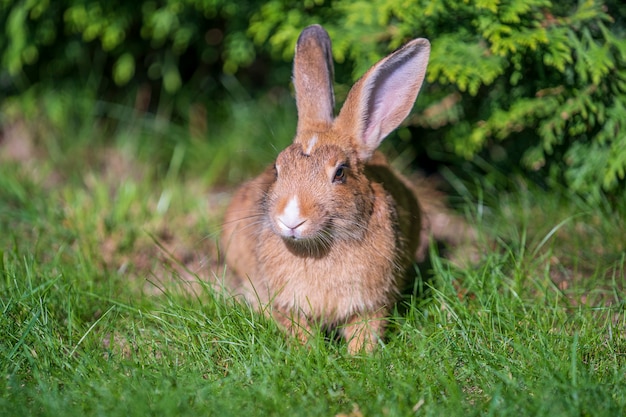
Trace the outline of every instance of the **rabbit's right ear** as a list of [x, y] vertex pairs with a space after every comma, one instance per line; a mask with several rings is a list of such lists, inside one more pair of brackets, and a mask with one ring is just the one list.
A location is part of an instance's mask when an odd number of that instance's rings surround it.
[[322, 131], [328, 129], [332, 123], [334, 118], [333, 66], [331, 43], [328, 33], [319, 25], [311, 25], [303, 30], [297, 41], [294, 61], [293, 76], [298, 114], [297, 132], [310, 131]]

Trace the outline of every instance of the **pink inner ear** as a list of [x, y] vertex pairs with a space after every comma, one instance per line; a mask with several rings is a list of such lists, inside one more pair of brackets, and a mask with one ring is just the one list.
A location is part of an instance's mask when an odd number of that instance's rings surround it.
[[413, 44], [399, 51], [392, 55], [373, 71], [364, 87], [364, 93], [362, 99], [362, 142], [369, 151], [373, 151], [387, 135], [397, 127], [407, 116], [413, 105], [424, 77], [428, 58], [429, 48], [422, 48], [418, 45]]

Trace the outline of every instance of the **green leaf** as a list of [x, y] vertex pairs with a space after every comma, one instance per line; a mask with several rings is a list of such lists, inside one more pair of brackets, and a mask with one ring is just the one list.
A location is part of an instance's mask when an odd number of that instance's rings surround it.
[[126, 84], [131, 80], [134, 75], [135, 71], [135, 60], [131, 53], [125, 53], [118, 58], [113, 67], [113, 77], [115, 82], [118, 86], [122, 86]]

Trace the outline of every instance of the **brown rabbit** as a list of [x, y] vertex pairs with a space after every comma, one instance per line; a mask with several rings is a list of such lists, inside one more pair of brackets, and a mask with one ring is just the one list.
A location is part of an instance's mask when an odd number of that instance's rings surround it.
[[409, 182], [391, 170], [385, 159], [376, 149], [385, 137], [405, 119], [412, 107], [424, 79], [431, 46], [427, 39], [415, 39], [374, 65], [352, 88], [338, 116], [334, 118], [333, 70], [330, 39], [322, 26], [312, 25], [303, 31], [297, 42], [293, 73], [298, 113], [297, 133], [292, 144], [278, 155], [276, 162], [256, 178], [244, 184], [236, 193], [226, 212], [222, 240], [227, 264], [236, 276], [226, 283], [235, 293], [243, 294], [249, 303], [272, 314], [286, 329], [304, 341], [315, 323], [326, 328], [337, 328], [346, 339], [351, 353], [374, 348], [383, 332], [389, 310], [395, 301], [418, 252], [422, 230], [420, 206]]

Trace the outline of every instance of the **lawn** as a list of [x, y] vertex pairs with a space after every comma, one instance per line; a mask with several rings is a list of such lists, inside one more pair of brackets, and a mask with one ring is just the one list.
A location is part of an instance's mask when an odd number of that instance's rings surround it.
[[[501, 190], [478, 177], [469, 182], [449, 174], [455, 209], [481, 232], [476, 247], [481, 259], [470, 266], [458, 266], [431, 249], [431, 267], [417, 272], [416, 293], [398, 303], [385, 344], [372, 354], [349, 356], [344, 343], [318, 333], [306, 347], [287, 339], [273, 322], [231, 299], [219, 286], [225, 273], [216, 244], [222, 215], [232, 187], [216, 185], [215, 176], [228, 172], [230, 184], [250, 175], [257, 167], [236, 151], [242, 144], [225, 139], [221, 147], [198, 141], [174, 150], [167, 164], [150, 164], [151, 149], [126, 143], [132, 132], [118, 132], [118, 140], [90, 145], [85, 140], [59, 148], [28, 139], [28, 128], [16, 126], [12, 132], [27, 149], [12, 149], [9, 135], [0, 144], [0, 332], [0, 415], [70, 415], [137, 416], [154, 415], [401, 416], [414, 415], [611, 416], [626, 415], [626, 317], [624, 288], [626, 283], [626, 204], [617, 200], [590, 203], [563, 190], [540, 188], [522, 178], [510, 179]], [[227, 126], [219, 132], [232, 138], [265, 133], [232, 131]], [[278, 152], [271, 146], [251, 157], [268, 160]], [[242, 169], [224, 159], [240, 158]], [[285, 144], [277, 139], [275, 149]]]

